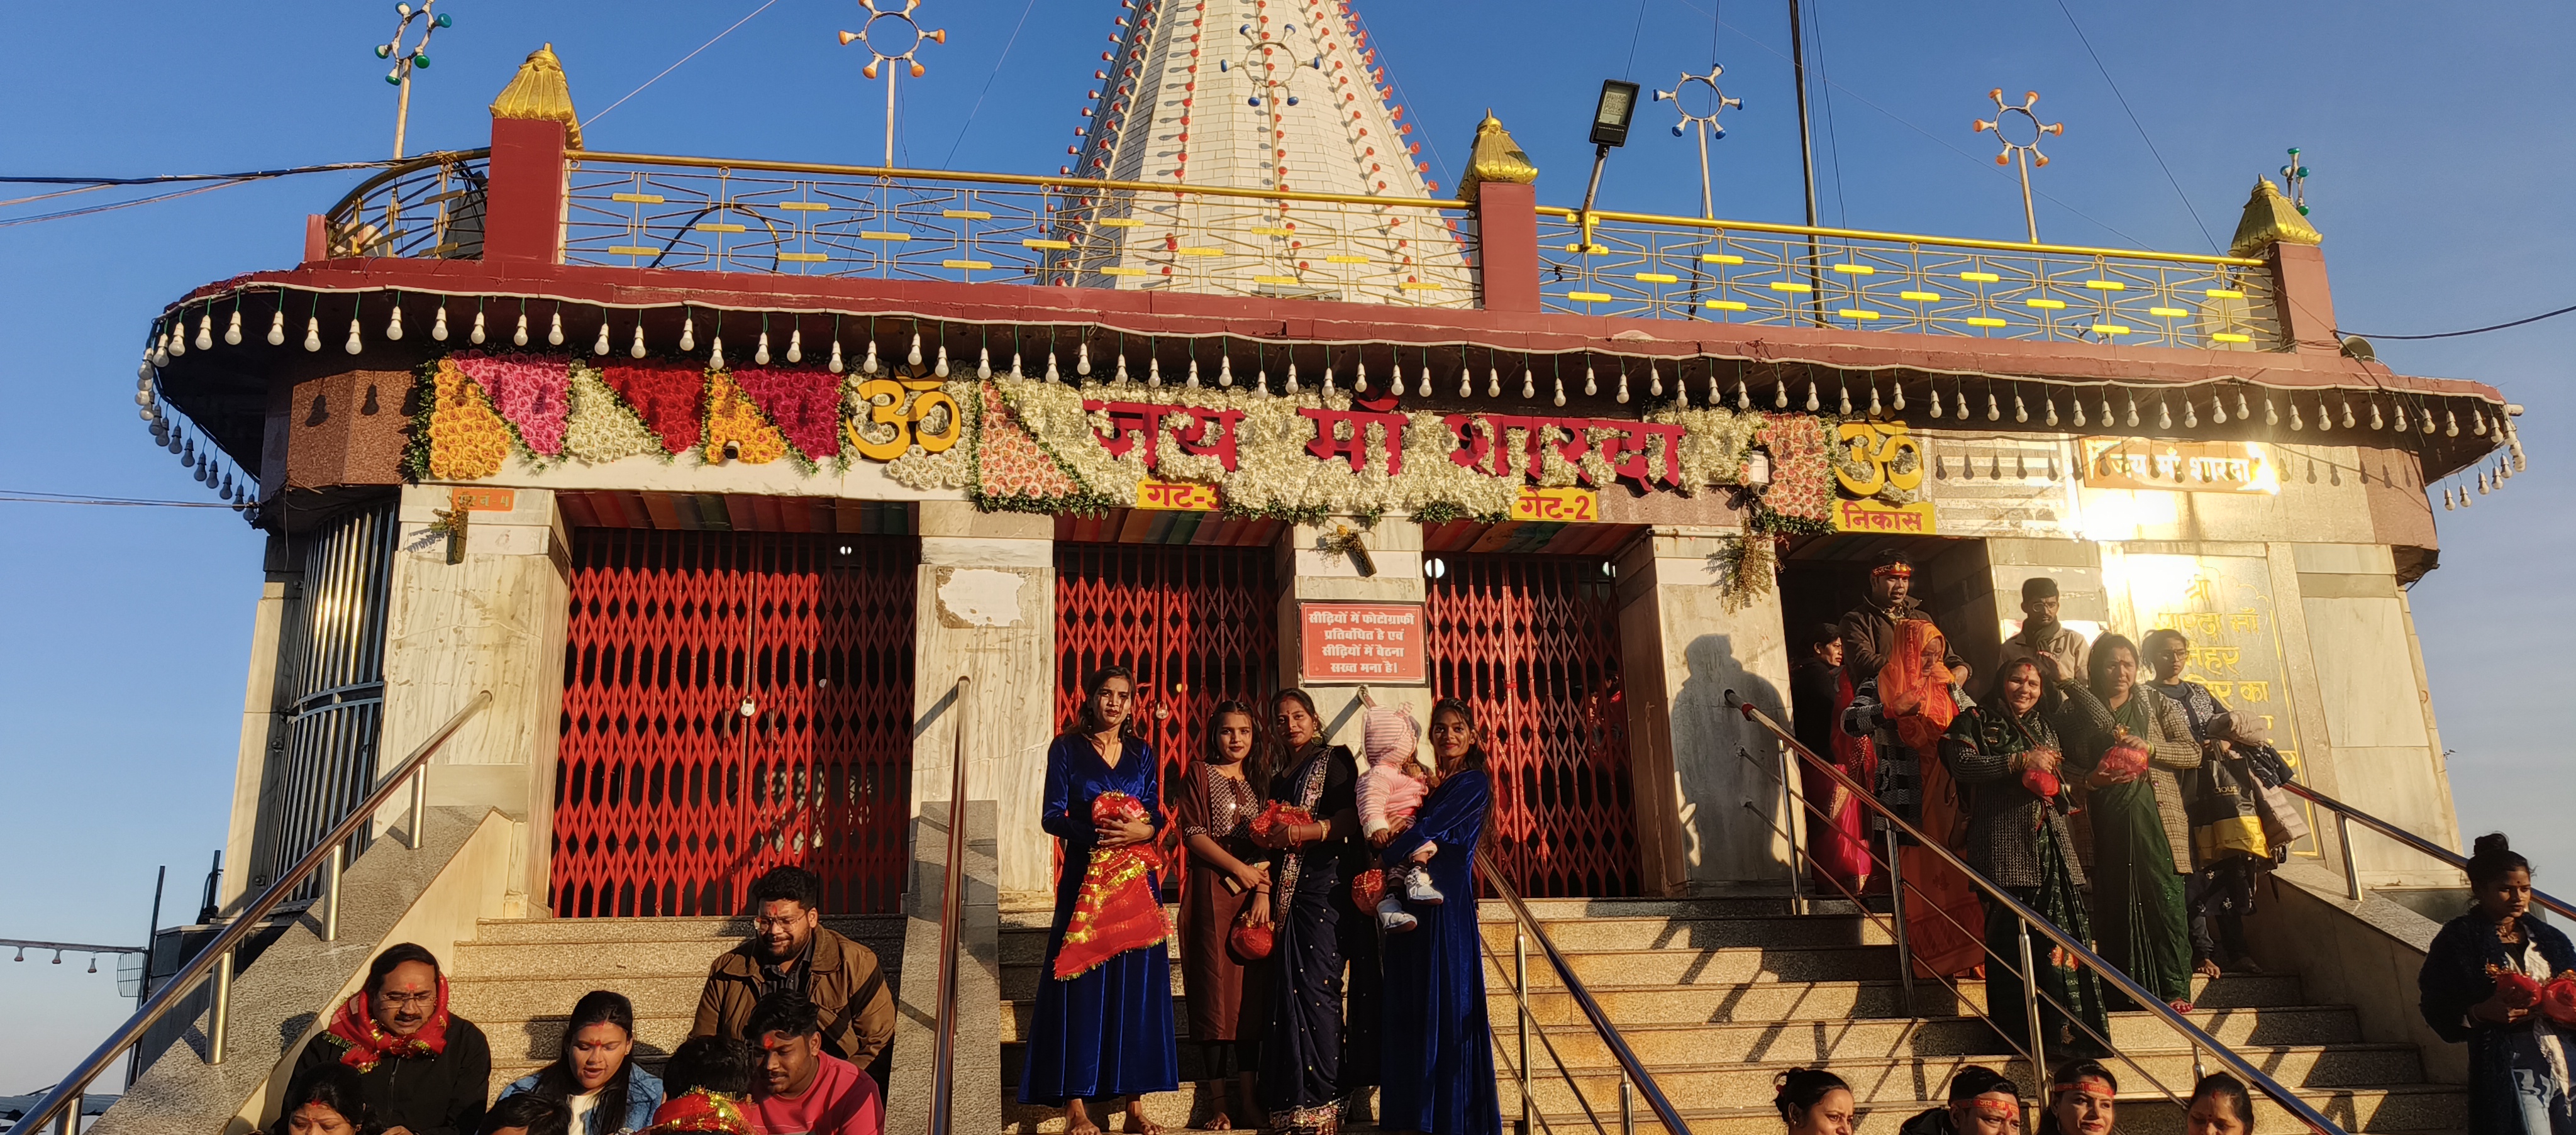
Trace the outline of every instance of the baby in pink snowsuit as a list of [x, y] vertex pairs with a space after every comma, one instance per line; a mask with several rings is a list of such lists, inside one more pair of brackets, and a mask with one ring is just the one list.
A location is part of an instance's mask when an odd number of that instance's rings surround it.
[[[1394, 835], [1409, 827], [1427, 792], [1427, 773], [1415, 759], [1420, 729], [1407, 711], [1394, 708], [1369, 708], [1364, 719], [1364, 749], [1370, 766], [1356, 779], [1357, 810], [1363, 833], [1374, 846], [1383, 847]], [[1403, 910], [1403, 900], [1434, 906], [1445, 900], [1420, 865], [1435, 856], [1438, 847], [1427, 841], [1411, 858], [1411, 864], [1387, 871], [1385, 891], [1377, 910], [1383, 929], [1399, 932], [1415, 928], [1417, 919]]]

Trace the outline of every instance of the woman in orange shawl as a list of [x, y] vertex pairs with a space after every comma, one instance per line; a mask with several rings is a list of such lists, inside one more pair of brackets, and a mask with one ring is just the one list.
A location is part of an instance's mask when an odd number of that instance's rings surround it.
[[[1921, 772], [1921, 830], [1927, 836], [1954, 850], [1966, 827], [1960, 794], [1938, 754], [1938, 743], [1960, 711], [1959, 696], [1943, 661], [1947, 653], [1945, 637], [1930, 620], [1909, 619], [1897, 623], [1894, 649], [1876, 684], [1898, 744], [1914, 757]], [[1908, 846], [1899, 851], [1906, 891], [1901, 897], [1910, 949], [1918, 976], [1945, 977], [1967, 974], [1983, 964], [1983, 912], [1975, 892], [1963, 875], [1927, 848]]]

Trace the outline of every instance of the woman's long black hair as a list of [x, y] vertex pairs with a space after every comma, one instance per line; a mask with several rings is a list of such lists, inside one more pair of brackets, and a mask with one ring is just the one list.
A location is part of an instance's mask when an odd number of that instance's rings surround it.
[[[598, 1024], [611, 1024], [625, 1031], [631, 1044], [634, 1034], [634, 1014], [630, 999], [616, 992], [601, 990], [585, 994], [575, 1005], [560, 1040], [558, 1059], [540, 1070], [535, 1095], [566, 1104], [581, 1091], [574, 1069], [574, 1047], [579, 1031]], [[611, 1131], [625, 1124], [629, 1085], [634, 1067], [632, 1047], [614, 1075], [602, 1086], [597, 1108]]]
[[349, 1066], [335, 1062], [321, 1066], [292, 1082], [271, 1131], [276, 1135], [285, 1135], [290, 1129], [291, 1116], [306, 1105], [318, 1103], [338, 1113], [357, 1135], [375, 1135], [380, 1129], [365, 1097], [359, 1073]]
[[1267, 795], [1270, 772], [1268, 730], [1258, 713], [1247, 703], [1239, 699], [1230, 699], [1219, 702], [1206, 717], [1205, 735], [1206, 753], [1211, 756], [1217, 752], [1217, 729], [1223, 717], [1233, 714], [1245, 715], [1254, 731], [1253, 744], [1242, 761], [1242, 774], [1257, 795]]
[[2133, 686], [2153, 679], [2146, 669], [2143, 656], [2134, 642], [2123, 635], [2107, 632], [2094, 641], [2090, 647], [2087, 662], [2087, 684], [2094, 694], [2108, 705], [2110, 671], [2116, 650], [2128, 650], [2140, 673], [2133, 681]]
[[1473, 708], [1464, 700], [1453, 697], [1445, 697], [1436, 701], [1431, 711], [1431, 720], [1435, 722], [1442, 712], [1454, 713], [1462, 718], [1477, 737], [1455, 767], [1442, 766], [1435, 771], [1443, 778], [1462, 771], [1486, 771], [1488, 767], [1488, 755], [1482, 743], [1482, 737]]
[[[1082, 686], [1083, 697], [1072, 727], [1066, 733], [1070, 736], [1091, 737], [1102, 731], [1103, 726], [1095, 717], [1094, 706], [1097, 694], [1110, 679], [1124, 679], [1130, 684], [1131, 694], [1140, 692], [1133, 672], [1126, 667], [1113, 665], [1094, 670], [1085, 677]], [[1132, 699], [1129, 715], [1120, 725], [1121, 737], [1134, 733], [1134, 722], [1136, 718], [1136, 702]]]

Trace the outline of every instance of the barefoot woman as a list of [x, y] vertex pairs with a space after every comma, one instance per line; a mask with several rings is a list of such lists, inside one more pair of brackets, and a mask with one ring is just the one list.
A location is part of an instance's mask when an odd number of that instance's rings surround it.
[[[1128, 950], [1066, 981], [1052, 977], [1093, 854], [1156, 841], [1161, 823], [1159, 766], [1151, 747], [1124, 731], [1134, 700], [1134, 681], [1126, 669], [1111, 666], [1088, 677], [1080, 719], [1073, 730], [1057, 738], [1049, 750], [1041, 826], [1062, 842], [1063, 860], [1049, 940], [1019, 1093], [1020, 1102], [1066, 1107], [1069, 1135], [1100, 1135], [1089, 1106], [1127, 1098], [1127, 1132], [1151, 1134], [1161, 1131], [1145, 1117], [1142, 1095], [1178, 1087], [1168, 956], [1164, 944]], [[1115, 791], [1143, 803], [1144, 819], [1094, 821], [1094, 800]]]

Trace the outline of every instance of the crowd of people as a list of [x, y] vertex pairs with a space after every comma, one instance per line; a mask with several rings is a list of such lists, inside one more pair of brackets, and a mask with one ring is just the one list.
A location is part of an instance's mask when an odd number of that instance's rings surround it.
[[621, 993], [601, 989], [581, 996], [566, 1019], [556, 1059], [487, 1100], [493, 1056], [482, 1030], [450, 1009], [451, 986], [434, 953], [417, 944], [396, 944], [374, 958], [359, 990], [346, 999], [297, 1059], [272, 1135], [804, 1135], [881, 1135], [884, 1125], [882, 1085], [896, 1015], [875, 953], [821, 924], [821, 879], [808, 870], [782, 866], [761, 876], [751, 888], [753, 934], [711, 965], [690, 1037], [670, 1054], [659, 1078], [637, 1062], [634, 1005]]
[[[2178, 630], [2156, 629], [2140, 643], [2113, 632], [2090, 639], [2060, 619], [2062, 597], [2053, 577], [2035, 576], [2022, 586], [2023, 621], [1980, 677], [1912, 596], [1913, 564], [1895, 551], [1873, 565], [1867, 598], [1836, 624], [1817, 628], [1792, 683], [1792, 725], [1801, 743], [1849, 778], [1808, 767], [1809, 854], [1820, 892], [1860, 898], [1886, 891], [1885, 856], [1899, 855], [1914, 962], [1926, 977], [1986, 977], [1990, 1015], [2016, 1050], [2079, 1057], [2104, 1055], [2108, 1013], [2126, 1000], [2042, 936], [2035, 939], [2036, 1018], [2025, 1012], [2021, 911], [1973, 888], [1946, 860], [1915, 844], [1888, 816], [1938, 842], [2019, 904], [2094, 950], [2161, 1002], [2189, 1012], [2193, 978], [2260, 970], [2245, 948], [2242, 918], [2253, 911], [2254, 879], [2281, 859], [2292, 831], [2270, 791], [2290, 776], [2255, 715], [2235, 713], [2203, 684], [2185, 679], [2192, 643]], [[1871, 795], [1885, 811], [1861, 805], [1849, 784]]]
[[[1898, 1128], [1899, 1135], [2021, 1135], [2031, 1102], [2012, 1079], [1982, 1065], [1966, 1065], [1949, 1079], [1945, 1104], [1914, 1115]], [[2103, 1063], [2088, 1059], [2069, 1062], [2056, 1069], [2041, 1100], [2036, 1129], [2039, 1135], [2110, 1135], [2115, 1131], [2118, 1079]], [[1857, 1098], [1844, 1079], [1824, 1069], [1796, 1068], [1776, 1077], [1774, 1103], [1790, 1135], [1851, 1135], [1859, 1125]], [[2243, 1081], [2223, 1072], [2199, 1079], [2185, 1105], [2185, 1129], [2189, 1135], [2251, 1135], [2255, 1119], [2251, 1095]]]

